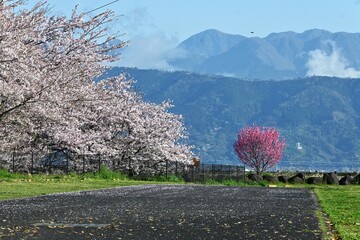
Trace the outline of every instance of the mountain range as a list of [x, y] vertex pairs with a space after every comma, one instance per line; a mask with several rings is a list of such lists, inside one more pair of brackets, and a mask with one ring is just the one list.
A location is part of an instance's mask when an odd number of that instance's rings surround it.
[[[259, 81], [252, 81], [231, 77], [197, 74], [184, 71], [167, 72], [155, 70], [142, 70], [134, 68], [125, 68], [115, 67], [108, 71], [107, 76], [117, 75], [123, 72], [136, 80], [135, 89], [143, 94], [145, 100], [157, 103], [167, 99], [172, 100], [175, 106], [172, 111], [183, 116], [188, 130], [189, 138], [188, 143], [195, 145], [194, 152], [200, 156], [202, 162], [208, 163], [239, 164], [238, 160], [233, 152], [232, 146], [236, 138], [238, 131], [241, 127], [255, 125], [274, 127], [279, 131], [281, 136], [286, 138], [287, 145], [283, 159], [277, 168], [316, 170], [339, 170], [360, 169], [360, 80], [349, 78], [320, 77], [295, 78], [290, 80], [276, 81], [267, 80]], [[228, 36], [227, 41], [218, 40], [216, 45], [221, 45], [225, 49], [231, 45], [236, 46], [234, 38]], [[302, 35], [304, 39], [313, 37], [316, 32], [312, 31]], [[288, 63], [279, 61], [278, 65], [286, 67]], [[215, 46], [210, 54], [215, 54], [219, 48]], [[288, 56], [293, 55], [290, 49], [296, 49], [288, 47]], [[200, 57], [191, 59], [195, 62], [202, 60]], [[202, 55], [202, 50], [197, 53], [194, 49], [194, 54]], [[294, 33], [286, 33], [294, 36]]]
[[298, 78], [302, 78], [308, 76], [330, 76], [355, 78], [360, 77], [360, 59], [359, 55], [360, 51], [360, 33], [348, 33], [342, 32], [332, 33], [328, 31], [317, 29], [308, 30], [302, 33], [289, 32], [273, 33], [264, 38], [256, 37], [249, 37], [224, 33], [214, 29], [210, 29], [199, 33], [192, 36], [180, 43], [174, 50], [177, 54], [175, 58], [167, 59], [169, 65], [174, 69], [204, 74], [210, 74], [228, 76], [253, 80], [281, 80]]

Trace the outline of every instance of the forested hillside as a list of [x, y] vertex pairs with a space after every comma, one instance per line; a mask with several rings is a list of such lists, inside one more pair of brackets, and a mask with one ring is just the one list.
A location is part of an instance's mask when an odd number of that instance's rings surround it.
[[135, 85], [137, 91], [141, 92], [147, 100], [158, 103], [170, 98], [175, 106], [172, 110], [183, 115], [189, 132], [189, 142], [195, 146], [203, 162], [238, 163], [232, 148], [238, 130], [246, 125], [255, 124], [276, 127], [286, 139], [287, 145], [284, 158], [279, 167], [323, 170], [327, 169], [360, 168], [360, 162], [360, 114], [360, 81], [356, 79], [345, 79], [325, 77], [318, 77], [281, 81], [249, 81], [233, 78], [193, 74], [185, 72], [162, 72], [154, 70], [143, 70], [127, 68], [114, 68], [107, 74], [114, 75], [124, 71], [137, 81]]

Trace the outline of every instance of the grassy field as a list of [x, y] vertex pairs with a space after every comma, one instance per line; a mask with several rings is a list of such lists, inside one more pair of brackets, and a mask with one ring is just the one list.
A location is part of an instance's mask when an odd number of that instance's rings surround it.
[[[125, 186], [149, 184], [165, 183], [163, 179], [151, 179], [147, 181], [132, 180], [121, 174], [112, 172], [104, 168], [101, 172], [96, 174], [90, 173], [82, 175], [71, 174], [69, 175], [30, 175], [12, 174], [0, 169], [0, 200], [36, 196], [54, 193], [99, 189]], [[167, 182], [181, 182], [181, 180], [176, 178], [170, 178]]]
[[[112, 172], [106, 169], [102, 169], [100, 173], [93, 174], [77, 175], [73, 174], [67, 175], [27, 175], [9, 174], [8, 172], [0, 170], [0, 200], [42, 195], [46, 194], [63, 192], [87, 190], [136, 185], [162, 183], [160, 184], [171, 183], [183, 183], [181, 179], [174, 177], [167, 179], [153, 179], [149, 181], [142, 181], [132, 180], [120, 174]], [[320, 205], [325, 212], [329, 217], [341, 239], [346, 240], [354, 240], [360, 239], [360, 185], [345, 186], [315, 185], [310, 185], [311, 189], [315, 192], [318, 197]], [[228, 185], [247, 186], [252, 184], [242, 182], [238, 183], [234, 181], [228, 181], [221, 184]], [[220, 183], [210, 181], [205, 184], [218, 184]], [[304, 187], [304, 185], [294, 185], [290, 187]], [[262, 182], [257, 186], [263, 186], [267, 185]]]
[[360, 239], [360, 185], [353, 185], [351, 186], [317, 186], [313, 189], [318, 197], [320, 205], [329, 217], [340, 237], [344, 240], [356, 240]]
[[48, 182], [40, 181], [27, 182], [29, 181], [9, 181], [0, 183], [0, 200], [42, 195], [54, 193], [67, 192], [83, 190], [99, 189], [104, 188], [117, 187], [121, 186], [138, 185], [142, 183], [134, 181], [113, 180], [115, 181], [101, 180], [85, 180], [77, 182], [69, 180], [56, 180], [52, 179]]

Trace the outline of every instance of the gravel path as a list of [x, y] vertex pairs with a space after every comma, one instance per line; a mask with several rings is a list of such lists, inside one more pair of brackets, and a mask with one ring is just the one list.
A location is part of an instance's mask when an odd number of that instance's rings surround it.
[[49, 195], [38, 197], [0, 202], [0, 239], [171, 239], [304, 239], [309, 240], [322, 238], [315, 212], [317, 205], [315, 197], [308, 189], [297, 189], [248, 187], [243, 188], [235, 187], [188, 185], [148, 185], [144, 186], [126, 187], [102, 190]]

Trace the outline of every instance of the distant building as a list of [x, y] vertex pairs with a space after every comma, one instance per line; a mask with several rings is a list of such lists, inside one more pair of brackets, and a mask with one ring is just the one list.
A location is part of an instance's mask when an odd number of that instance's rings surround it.
[[300, 143], [299, 141], [297, 144], [297, 148], [298, 150], [302, 150], [303, 148]]

